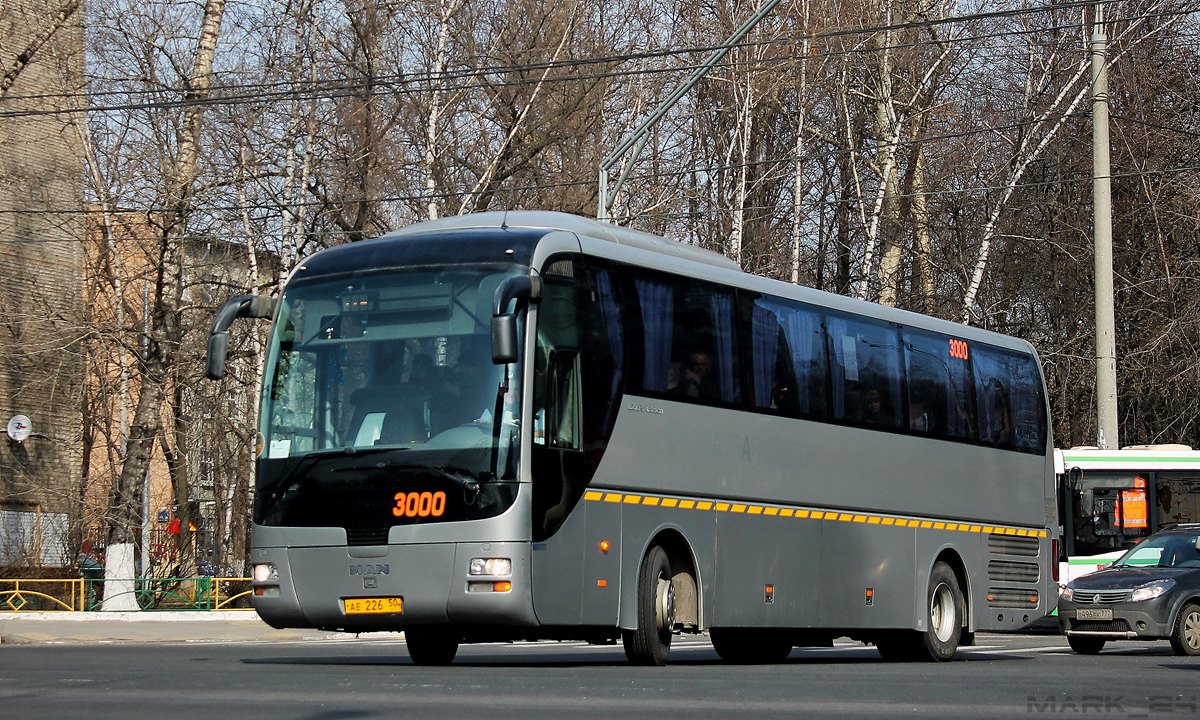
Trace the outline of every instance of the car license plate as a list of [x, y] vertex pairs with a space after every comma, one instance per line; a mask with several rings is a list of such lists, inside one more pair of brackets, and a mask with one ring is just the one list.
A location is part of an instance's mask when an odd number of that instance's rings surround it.
[[1100, 609], [1080, 608], [1076, 610], [1076, 619], [1081, 620], [1109, 621], [1113, 619], [1113, 613], [1112, 609]]
[[403, 612], [403, 597], [375, 597], [371, 598], [344, 598], [344, 611], [346, 615], [373, 614], [397, 614]]

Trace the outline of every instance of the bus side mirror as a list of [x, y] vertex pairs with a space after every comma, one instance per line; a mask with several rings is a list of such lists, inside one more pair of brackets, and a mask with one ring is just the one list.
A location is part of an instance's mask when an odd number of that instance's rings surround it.
[[513, 300], [530, 302], [537, 302], [541, 299], [542, 284], [539, 276], [510, 276], [501, 282], [495, 292], [493, 300], [493, 315], [491, 319], [491, 339], [493, 364], [500, 365], [515, 362], [518, 355], [518, 346], [516, 312], [509, 312], [508, 307]]
[[228, 329], [236, 318], [269, 318], [273, 316], [277, 305], [277, 300], [266, 296], [252, 295], [241, 295], [229, 299], [217, 314], [210, 329], [207, 359], [206, 377], [213, 380], [219, 380], [224, 377], [229, 338]]

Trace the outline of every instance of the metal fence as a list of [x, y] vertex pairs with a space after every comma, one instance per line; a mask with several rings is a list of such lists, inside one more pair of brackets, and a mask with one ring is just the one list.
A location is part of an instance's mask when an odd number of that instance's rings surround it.
[[[138, 609], [146, 611], [165, 610], [187, 610], [204, 611], [249, 608], [249, 600], [252, 592], [249, 578], [225, 578], [201, 576], [181, 578], [133, 578], [109, 582], [110, 588], [123, 587], [121, 595], [132, 595]], [[0, 579], [0, 612], [60, 611], [65, 612], [93, 611], [102, 609], [105, 598], [105, 580], [96, 578], [77, 578], [73, 579]]]

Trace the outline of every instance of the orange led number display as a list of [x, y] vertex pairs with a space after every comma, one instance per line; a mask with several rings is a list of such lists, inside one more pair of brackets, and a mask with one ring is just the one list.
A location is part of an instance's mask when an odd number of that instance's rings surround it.
[[949, 342], [949, 353], [952, 358], [963, 360], [969, 359], [969, 347], [966, 341], [952, 338]]
[[395, 505], [392, 509], [392, 514], [396, 517], [439, 517], [445, 512], [446, 496], [445, 492], [399, 492], [394, 495]]

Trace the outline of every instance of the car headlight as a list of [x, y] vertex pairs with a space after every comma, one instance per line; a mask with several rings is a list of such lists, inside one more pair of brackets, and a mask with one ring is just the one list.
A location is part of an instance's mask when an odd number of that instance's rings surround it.
[[1066, 586], [1060, 587], [1059, 591], [1060, 599], [1068, 601], [1073, 601], [1073, 588], [1069, 585]]
[[1135, 589], [1131, 595], [1130, 600], [1134, 602], [1144, 601], [1156, 598], [1169, 591], [1175, 584], [1174, 579], [1162, 579], [1145, 584]]
[[1152, 600], [1175, 586], [1175, 580], [1157, 580], [1153, 582], [1148, 582], [1142, 586], [1134, 589], [1132, 595], [1129, 595], [1129, 600], [1135, 602], [1140, 602], [1143, 600]]

